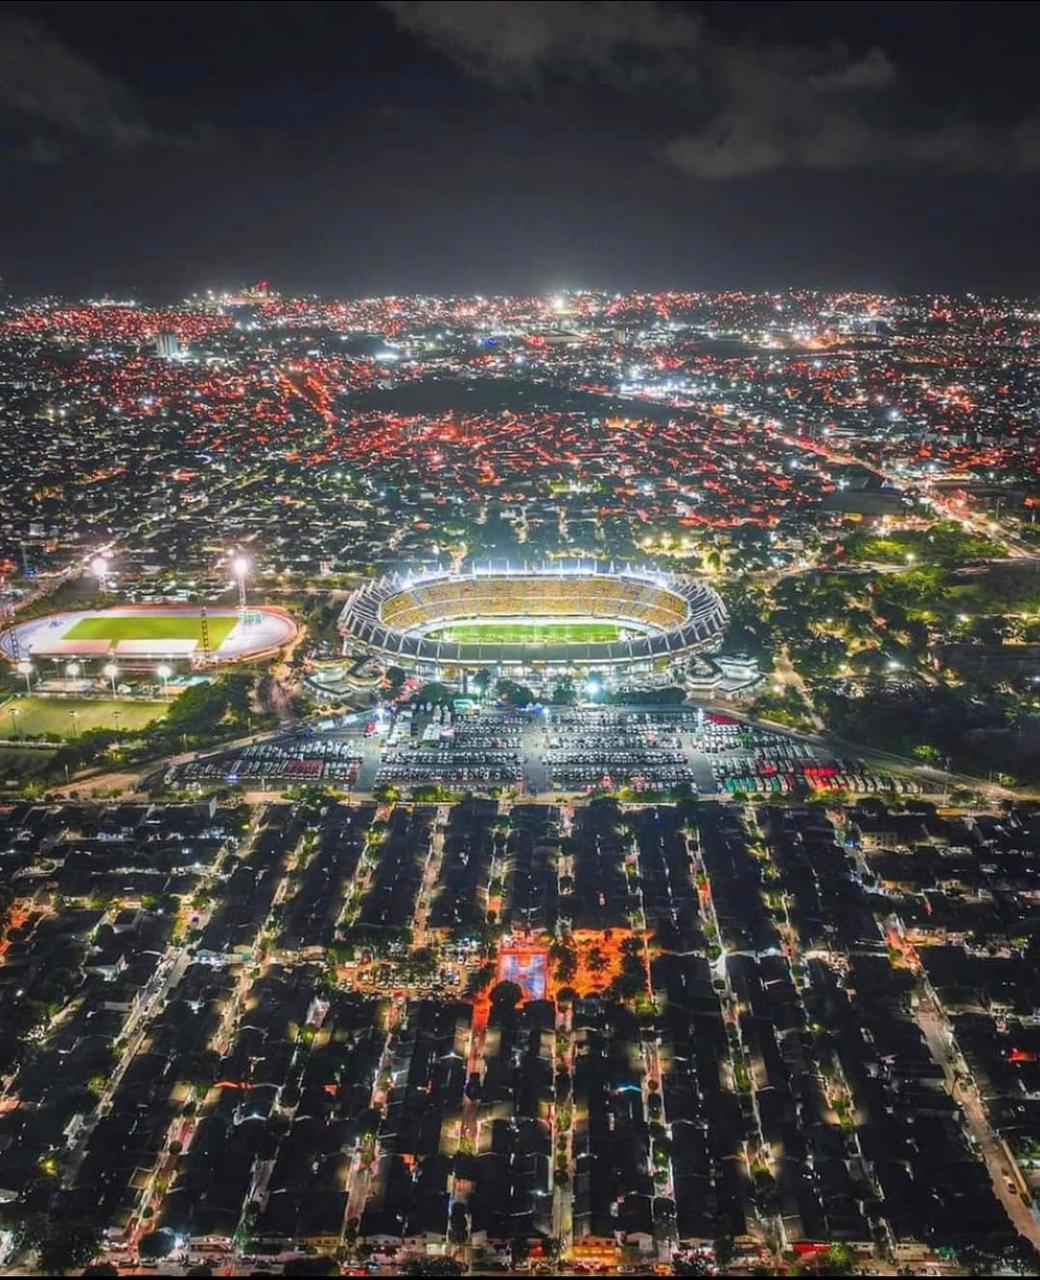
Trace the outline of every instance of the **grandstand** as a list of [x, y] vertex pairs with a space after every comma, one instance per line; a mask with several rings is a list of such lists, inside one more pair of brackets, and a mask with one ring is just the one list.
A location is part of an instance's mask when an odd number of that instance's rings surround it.
[[123, 605], [97, 611], [64, 611], [14, 624], [0, 634], [0, 655], [10, 661], [25, 659], [56, 664], [78, 662], [94, 673], [98, 664], [115, 663], [122, 669], [152, 669], [157, 662], [195, 668], [271, 655], [290, 642], [298, 631], [294, 620], [281, 608], [264, 606], [243, 617], [240, 609], [218, 604], [208, 606], [204, 633], [200, 605], [165, 604], [161, 605]]
[[[559, 670], [588, 669], [616, 675], [649, 673], [717, 643], [727, 615], [718, 595], [702, 583], [669, 578], [656, 572], [596, 563], [515, 568], [487, 567], [456, 574], [438, 573], [414, 578], [386, 577], [364, 585], [350, 596], [339, 622], [345, 651], [370, 653], [422, 675], [438, 675], [448, 668], [491, 667], [546, 674]], [[520, 640], [525, 627], [531, 629], [531, 642]], [[612, 639], [590, 638], [608, 634]]]

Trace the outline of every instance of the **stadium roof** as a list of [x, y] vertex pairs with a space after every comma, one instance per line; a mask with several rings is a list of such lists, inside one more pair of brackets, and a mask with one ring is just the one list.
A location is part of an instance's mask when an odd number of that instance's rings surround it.
[[[340, 619], [340, 632], [363, 647], [398, 661], [432, 664], [467, 665], [566, 663], [617, 666], [676, 656], [703, 648], [717, 639], [727, 618], [721, 598], [707, 585], [690, 580], [674, 579], [657, 571], [588, 562], [579, 564], [472, 569], [461, 573], [440, 572], [418, 577], [378, 579], [362, 586], [349, 597]], [[462, 643], [423, 636], [423, 626], [439, 618], [424, 619], [415, 625], [397, 626], [383, 620], [382, 607], [392, 598], [434, 584], [467, 584], [501, 577], [573, 581], [576, 613], [581, 612], [578, 597], [582, 580], [607, 579], [623, 590], [626, 583], [644, 593], [649, 587], [680, 601], [686, 616], [672, 624], [644, 628], [646, 633], [611, 642], [537, 645]], [[616, 616], [605, 608], [599, 616]]]
[[191, 656], [198, 647], [199, 641], [194, 638], [175, 639], [157, 638], [148, 639], [121, 639], [116, 644], [116, 656], [135, 657], [169, 657], [186, 658]]
[[86, 639], [74, 641], [70, 640], [44, 638], [40, 640], [33, 640], [28, 648], [33, 656], [46, 657], [105, 657], [111, 652], [112, 641], [108, 639]]

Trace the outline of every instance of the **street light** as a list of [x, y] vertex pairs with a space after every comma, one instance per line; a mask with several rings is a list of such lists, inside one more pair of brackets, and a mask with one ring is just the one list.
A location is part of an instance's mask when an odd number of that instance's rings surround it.
[[26, 684], [26, 690], [27, 694], [31, 694], [31, 675], [34, 669], [31, 663], [26, 658], [17, 663], [17, 671], [24, 676]]
[[157, 674], [163, 682], [163, 691], [165, 697], [167, 693], [168, 681], [172, 673], [171, 667], [167, 664], [161, 664], [157, 669]]
[[17, 718], [20, 713], [19, 709], [15, 708], [9, 708], [9, 714], [11, 718], [12, 726], [12, 739], [16, 738], [17, 736], [16, 724]]
[[111, 682], [112, 694], [114, 698], [116, 695], [116, 678], [119, 673], [119, 667], [114, 663], [107, 663], [103, 669], [103, 674], [109, 678]]

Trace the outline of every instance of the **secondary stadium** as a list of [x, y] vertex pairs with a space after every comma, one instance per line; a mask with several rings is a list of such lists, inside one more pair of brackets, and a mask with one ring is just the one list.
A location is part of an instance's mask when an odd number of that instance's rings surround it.
[[687, 656], [718, 645], [727, 615], [719, 594], [701, 582], [668, 577], [658, 572], [598, 563], [514, 568], [489, 566], [458, 573], [434, 573], [414, 577], [388, 576], [364, 585], [350, 596], [338, 622], [346, 653], [363, 652], [423, 677], [441, 678], [472, 668], [496, 668], [503, 674], [532, 677], [581, 672], [619, 678], [634, 676], [663, 678]]
[[296, 636], [298, 626], [284, 610], [267, 606], [244, 611], [226, 606], [207, 606], [205, 622], [199, 605], [129, 605], [94, 611], [64, 611], [10, 626], [0, 637], [0, 653], [10, 660], [77, 662], [87, 670], [92, 660], [130, 670], [149, 667], [158, 662], [195, 668], [273, 655]]

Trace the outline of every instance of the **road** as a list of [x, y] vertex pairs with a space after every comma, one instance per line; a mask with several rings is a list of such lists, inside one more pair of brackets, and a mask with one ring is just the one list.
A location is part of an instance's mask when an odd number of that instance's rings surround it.
[[1004, 1170], [1014, 1173], [1012, 1164], [993, 1131], [976, 1088], [967, 1082], [969, 1078], [968, 1068], [947, 1030], [944, 1020], [929, 1006], [922, 1003], [917, 1012], [916, 1019], [933, 1057], [943, 1068], [948, 1092], [960, 1105], [968, 1131], [978, 1148], [986, 1164], [995, 1194], [1003, 1205], [1013, 1225], [1035, 1248], [1040, 1249], [1040, 1224], [1033, 1212], [1022, 1200], [1017, 1189], [1009, 1188]]

